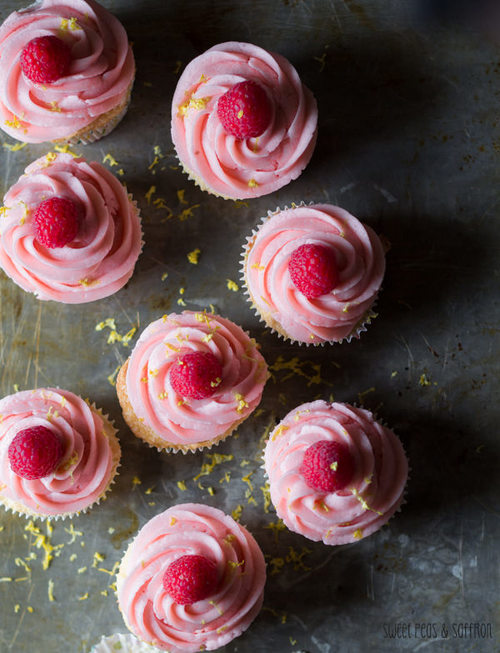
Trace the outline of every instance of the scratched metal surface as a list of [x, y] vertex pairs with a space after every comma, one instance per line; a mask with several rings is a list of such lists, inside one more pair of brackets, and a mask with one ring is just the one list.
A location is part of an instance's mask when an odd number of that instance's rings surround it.
[[[241, 519], [255, 535], [270, 561], [264, 609], [246, 634], [226, 647], [225, 651], [307, 651], [314, 653], [373, 651], [494, 651], [499, 640], [429, 638], [389, 638], [397, 623], [491, 623], [493, 636], [498, 636], [498, 431], [499, 217], [498, 129], [499, 49], [492, 17], [487, 12], [481, 25], [479, 3], [468, 13], [468, 3], [357, 0], [217, 1], [108, 0], [104, 4], [123, 21], [134, 44], [138, 70], [131, 108], [119, 128], [99, 143], [74, 150], [100, 162], [110, 152], [142, 211], [146, 245], [129, 286], [111, 298], [78, 307], [38, 302], [0, 274], [0, 393], [55, 384], [92, 399], [116, 420], [123, 449], [121, 473], [108, 500], [85, 515], [53, 525], [54, 558], [44, 571], [44, 550], [24, 519], [0, 512], [0, 652], [88, 651], [101, 635], [125, 630], [112, 590], [112, 569], [139, 526], [175, 502], [204, 501], [230, 512], [243, 505]], [[318, 99], [320, 114], [319, 142], [312, 162], [301, 178], [273, 195], [238, 205], [202, 193], [178, 171], [169, 134], [169, 105], [180, 67], [211, 45], [224, 40], [247, 40], [288, 55]], [[129, 354], [122, 343], [107, 344], [108, 330], [95, 331], [96, 324], [112, 316], [120, 334], [176, 309], [181, 286], [188, 309], [214, 308], [252, 331], [269, 363], [298, 357], [302, 376], [276, 370], [266, 389], [260, 416], [251, 418], [217, 451], [235, 456], [198, 481], [192, 480], [207, 460], [204, 455], [162, 455], [137, 441], [123, 424], [114, 388], [107, 379]], [[274, 533], [275, 512], [264, 510], [259, 446], [266, 426], [302, 401], [333, 395], [336, 400], [362, 402], [396, 429], [409, 455], [412, 469], [405, 508], [386, 528], [361, 543], [330, 549], [287, 532]], [[239, 292], [228, 290], [227, 279], [238, 280], [240, 250], [245, 237], [266, 210], [302, 200], [336, 202], [371, 224], [392, 243], [383, 293], [378, 304], [379, 317], [357, 343], [315, 349], [286, 345], [264, 331]], [[47, 146], [28, 146], [16, 152], [2, 148], [0, 186], [2, 194], [18, 178], [27, 163], [49, 150]], [[1, 0], [1, 20], [23, 3]], [[185, 255], [196, 247], [202, 250], [198, 266], [190, 264]], [[251, 488], [241, 478], [250, 471], [255, 504], [244, 493]], [[149, 204], [145, 196], [152, 184], [157, 188]], [[155, 163], [155, 145], [164, 156]], [[55, 601], [49, 601], [49, 580]], [[178, 218], [188, 208], [187, 220]]]

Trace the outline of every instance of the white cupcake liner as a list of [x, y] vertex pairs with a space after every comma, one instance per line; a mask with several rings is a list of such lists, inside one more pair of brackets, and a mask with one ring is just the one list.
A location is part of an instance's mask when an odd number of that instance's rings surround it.
[[[131, 203], [135, 210], [139, 221], [141, 242], [140, 243], [140, 248], [136, 262], [142, 253], [145, 244], [144, 237], [144, 232], [142, 224], [142, 219], [141, 212], [136, 200], [134, 199], [133, 194], [129, 192], [127, 187], [127, 195], [130, 203]], [[134, 266], [135, 268], [135, 263]]]
[[[93, 509], [106, 499], [119, 474], [118, 469], [122, 463], [118, 463], [115, 473], [102, 495], [97, 498], [94, 502], [79, 511], [49, 515], [23, 511], [5, 503], [3, 499], [0, 499], [0, 506], [15, 515], [26, 518], [28, 521], [37, 519], [44, 522], [47, 521], [62, 521], [83, 515]], [[23, 505], [18, 502], [12, 502], [20, 506]]]
[[186, 454], [195, 453], [209, 450], [216, 446], [218, 446], [229, 438], [233, 436], [241, 425], [248, 419], [257, 408], [259, 404], [257, 404], [251, 412], [244, 418], [237, 423], [231, 431], [218, 437], [212, 442], [195, 448], [185, 449], [180, 448], [184, 445], [179, 445], [179, 447], [159, 447], [150, 443], [142, 438], [139, 438], [151, 448], [157, 449], [157, 451], [172, 454], [181, 452], [185, 455]]
[[129, 278], [124, 285], [115, 292], [107, 296], [111, 296], [116, 293], [123, 289], [132, 278], [138, 261], [143, 252], [144, 247], [145, 243], [144, 236], [144, 232], [143, 228], [142, 221], [141, 211], [137, 203], [132, 194], [125, 185], [125, 189], [127, 193], [128, 199], [130, 203], [133, 207], [136, 213], [139, 222], [140, 236], [140, 246], [137, 257], [135, 261], [132, 269], [132, 273]]
[[[113, 116], [104, 124], [98, 128], [92, 128], [92, 123], [89, 124], [87, 128], [83, 128], [73, 135], [53, 142], [63, 142], [72, 145], [84, 145], [93, 143], [108, 135], [119, 124], [126, 114], [129, 108], [133, 83], [132, 82], [126, 103], [120, 112]], [[97, 117], [94, 122], [98, 121], [100, 117]]]
[[139, 438], [144, 442], [151, 448], [155, 449], [161, 453], [165, 453], [172, 454], [181, 453], [185, 455], [198, 452], [207, 451], [220, 444], [233, 435], [237, 429], [237, 427], [229, 433], [209, 444], [201, 446], [197, 446], [194, 448], [185, 449], [181, 448], [184, 445], [179, 445], [179, 447], [159, 447], [154, 445], [147, 441]]
[[243, 202], [263, 197], [272, 193], [271, 192], [267, 192], [244, 197], [236, 197], [225, 195], [216, 191], [205, 183], [188, 168], [185, 165], [176, 152], [176, 157], [179, 163], [183, 173], [187, 175], [190, 180], [201, 190], [213, 196], [226, 200], [236, 202], [238, 201]]
[[33, 0], [35, 1], [31, 3], [27, 6], [21, 9], [17, 10], [17, 13], [23, 13], [31, 11], [38, 8], [42, 6], [43, 2], [43, 0]]
[[221, 198], [225, 200], [229, 200], [236, 201], [236, 198], [229, 197], [216, 192], [216, 191], [206, 184], [189, 169], [185, 165], [176, 152], [176, 157], [181, 168], [183, 173], [202, 191], [214, 196]]
[[143, 642], [131, 634], [116, 633], [109, 636], [102, 636], [101, 640], [95, 645], [94, 645], [89, 653], [157, 653], [161, 650]]
[[317, 203], [313, 201], [306, 203], [302, 201], [296, 205], [295, 203], [289, 208], [286, 204], [283, 208], [278, 207], [273, 211], [269, 210], [267, 216], [262, 217], [259, 224], [253, 229], [251, 235], [246, 237], [246, 242], [243, 247], [242, 255], [240, 261], [240, 280], [243, 284], [244, 292], [243, 294], [247, 296], [247, 301], [258, 319], [269, 329], [272, 334], [275, 334], [285, 342], [294, 345], [305, 346], [322, 347], [326, 344], [341, 344], [345, 342], [349, 343], [354, 339], [359, 339], [362, 333], [367, 331], [368, 324], [379, 315], [374, 310], [378, 300], [378, 296], [382, 288], [377, 292], [371, 305], [349, 334], [340, 340], [324, 340], [320, 342], [308, 342], [294, 339], [287, 335], [285, 335], [268, 323], [253, 300], [248, 287], [246, 276], [246, 262], [248, 249], [249, 245], [257, 235], [262, 225], [274, 216], [284, 211], [313, 205]]
[[[127, 425], [132, 434], [151, 448], [156, 450], [161, 453], [173, 454], [180, 453], [185, 455], [200, 452], [205, 452], [222, 443], [235, 434], [241, 424], [246, 421], [257, 408], [258, 403], [253, 410], [243, 419], [238, 422], [231, 430], [226, 433], [216, 437], [213, 442], [204, 445], [196, 446], [192, 448], [181, 448], [186, 445], [160, 447], [151, 443], [147, 440], [135, 434], [131, 427]], [[199, 443], [193, 443], [193, 445], [197, 445]]]

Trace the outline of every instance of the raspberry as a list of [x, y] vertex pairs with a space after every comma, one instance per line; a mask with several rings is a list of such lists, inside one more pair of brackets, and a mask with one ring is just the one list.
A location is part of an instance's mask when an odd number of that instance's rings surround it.
[[328, 293], [338, 284], [338, 272], [334, 252], [328, 248], [321, 245], [309, 244], [305, 244], [294, 250], [289, 260], [288, 269], [293, 283], [299, 291], [309, 299], [315, 298]]
[[163, 586], [166, 591], [174, 600], [178, 604], [182, 605], [191, 604], [204, 599], [214, 594], [217, 588], [217, 566], [215, 562], [204, 556], [200, 555], [184, 555], [179, 558], [170, 564], [163, 576]]
[[43, 36], [31, 40], [23, 49], [21, 53], [21, 67], [24, 74], [30, 81], [43, 84], [51, 84], [67, 74], [71, 60], [71, 50], [62, 40], [55, 36]]
[[30, 480], [42, 478], [52, 473], [57, 467], [63, 455], [63, 445], [60, 438], [51, 430], [43, 426], [36, 426], [20, 430], [13, 439], [8, 448], [8, 457], [12, 471], [20, 477]]
[[239, 139], [260, 136], [270, 123], [272, 115], [272, 108], [268, 97], [263, 88], [253, 81], [245, 81], [237, 84], [220, 97], [217, 107], [217, 115], [225, 130]]
[[79, 210], [76, 204], [72, 200], [60, 197], [53, 197], [41, 202], [38, 206], [35, 212], [34, 221], [36, 236], [37, 240], [43, 245], [50, 248], [62, 247], [70, 242], [76, 237], [79, 227]]
[[354, 475], [354, 464], [352, 456], [346, 445], [335, 441], [322, 440], [313, 444], [306, 450], [300, 470], [308, 486], [317, 491], [330, 493], [342, 490], [348, 485]]
[[222, 366], [216, 357], [211, 352], [201, 352], [195, 351], [184, 354], [178, 357], [177, 361], [172, 365], [170, 373], [170, 378], [172, 386], [177, 393], [184, 398], [197, 399], [207, 398], [213, 395], [217, 387], [220, 383], [222, 374]]

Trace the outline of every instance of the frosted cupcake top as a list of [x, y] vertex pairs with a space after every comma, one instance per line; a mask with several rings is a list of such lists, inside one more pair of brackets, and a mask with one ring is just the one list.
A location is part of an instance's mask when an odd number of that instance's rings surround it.
[[[248, 240], [244, 255], [244, 271], [247, 288], [253, 302], [264, 317], [270, 317], [291, 340], [313, 344], [333, 341], [337, 342], [356, 334], [362, 323], [370, 318], [369, 310], [376, 298], [381, 285], [385, 269], [385, 257], [382, 243], [374, 231], [342, 208], [326, 204], [308, 205], [272, 212]], [[338, 271], [338, 282], [332, 291], [314, 298], [308, 298], [295, 286], [289, 272], [289, 264], [292, 253], [300, 247], [309, 244], [325, 247], [333, 253]]]
[[[50, 517], [63, 516], [85, 510], [103, 496], [110, 482], [117, 460], [119, 449], [114, 453], [104, 429], [103, 417], [82, 399], [69, 391], [52, 388], [43, 388], [35, 390], [18, 392], [0, 400], [0, 501], [13, 510], [20, 510], [24, 507], [27, 511]], [[42, 478], [29, 480], [18, 475], [12, 470], [8, 455], [9, 445], [20, 431], [41, 426], [47, 428], [61, 439], [63, 447], [63, 456], [54, 472]], [[108, 422], [106, 428], [114, 434]]]
[[[39, 299], [71, 303], [85, 303], [109, 296], [124, 286], [131, 276], [142, 246], [140, 222], [136, 208], [126, 190], [116, 177], [100, 164], [66, 154], [50, 153], [27, 166], [25, 172], [6, 194], [0, 216], [0, 267], [24, 290], [35, 293]], [[75, 239], [64, 247], [47, 248], [37, 240], [34, 223], [35, 210], [42, 201], [54, 196], [66, 198], [76, 203], [80, 212], [80, 226]]]
[[[0, 127], [11, 136], [22, 141], [36, 143], [69, 138], [86, 127], [97, 118], [125, 102], [134, 78], [135, 70], [134, 59], [125, 30], [119, 21], [94, 0], [40, 0], [26, 9], [12, 13], [0, 28]], [[54, 36], [65, 42], [71, 50], [71, 63], [67, 74], [51, 84], [34, 83], [23, 74], [20, 59], [23, 49], [31, 40], [43, 36]]]
[[[265, 448], [265, 468], [269, 478], [271, 498], [278, 515], [290, 530], [297, 532], [312, 540], [334, 545], [354, 542], [371, 534], [387, 522], [401, 504], [408, 473], [408, 463], [401, 443], [391, 430], [377, 422], [369, 411], [349, 405], [318, 400], [300, 406], [289, 413], [272, 432]], [[351, 473], [345, 488], [330, 492], [313, 488], [305, 478], [303, 466], [306, 452], [311, 446], [322, 441], [339, 443], [347, 453]]]
[[[253, 411], [260, 401], [267, 376], [267, 365], [258, 350], [257, 343], [238, 326], [227, 319], [204, 312], [185, 311], [181, 314], [171, 314], [153, 322], [146, 328], [135, 345], [128, 362], [126, 377], [126, 386], [128, 398], [137, 417], [167, 442], [179, 445], [190, 445], [211, 440], [227, 432], [234, 424], [243, 420]], [[200, 399], [186, 399], [173, 388], [171, 377], [171, 368], [177, 365], [179, 357], [188, 352], [208, 352], [214, 355], [223, 369], [212, 396]]]
[[[140, 531], [128, 549], [122, 561], [117, 579], [117, 591], [119, 607], [130, 630], [142, 640], [172, 653], [193, 653], [204, 649], [212, 650], [223, 646], [242, 633], [254, 619], [261, 608], [266, 574], [263, 554], [253, 536], [242, 526], [218, 509], [200, 504], [182, 504], [170, 508], [147, 523]], [[170, 564], [185, 554], [203, 556], [214, 562], [217, 568], [217, 586], [215, 592], [206, 598], [187, 605], [178, 605], [163, 586], [163, 575]]]
[[[271, 193], [299, 176], [311, 157], [316, 140], [317, 108], [313, 95], [301, 82], [295, 69], [284, 57], [248, 43], [228, 42], [214, 46], [190, 62], [179, 79], [172, 103], [172, 138], [179, 158], [188, 173], [203, 187], [227, 198], [251, 198]], [[217, 100], [232, 87], [242, 81], [254, 81], [264, 89], [271, 101], [272, 117], [269, 126], [259, 137], [240, 140], [225, 131], [217, 115]]]

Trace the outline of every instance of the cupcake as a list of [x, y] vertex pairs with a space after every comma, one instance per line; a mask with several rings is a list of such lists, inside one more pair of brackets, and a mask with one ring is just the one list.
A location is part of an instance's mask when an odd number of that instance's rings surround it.
[[90, 653], [158, 653], [159, 649], [142, 642], [132, 635], [127, 634], [116, 633], [110, 636], [103, 636], [99, 642], [91, 648]]
[[120, 458], [120, 448], [113, 425], [99, 410], [71, 392], [53, 388], [43, 388], [35, 390], [18, 392], [0, 400], [0, 504], [12, 511], [29, 517], [52, 518], [64, 518], [84, 511], [104, 498], [116, 474]]
[[34, 293], [38, 299], [74, 304], [89, 302], [109, 296], [123, 287], [131, 276], [142, 247], [140, 219], [136, 205], [124, 186], [101, 164], [66, 154], [49, 153], [29, 165], [24, 173], [5, 195], [0, 220], [0, 266], [13, 281], [26, 291]]
[[372, 309], [383, 279], [385, 268], [385, 254], [381, 241], [372, 229], [341, 208], [326, 204], [303, 205], [277, 210], [269, 215], [247, 240], [243, 260], [243, 278], [249, 298], [260, 319], [285, 339], [315, 345], [346, 340], [359, 336], [375, 315]]
[[125, 30], [119, 21], [94, 0], [42, 0], [11, 14], [0, 28], [0, 127], [13, 138], [29, 143], [52, 142], [88, 143], [97, 140], [110, 132], [126, 113], [135, 74], [135, 63]]
[[130, 545], [120, 565], [117, 580], [118, 605], [128, 628], [140, 639], [170, 653], [192, 653], [202, 650], [212, 650], [224, 646], [247, 629], [261, 609], [266, 576], [264, 557], [256, 541], [248, 531], [219, 509], [199, 504], [182, 504], [170, 508], [146, 523]]
[[143, 331], [129, 358], [121, 368], [117, 378], [117, 392], [125, 420], [135, 435], [156, 448], [185, 452], [210, 447], [226, 438], [249, 416], [259, 403], [268, 374], [267, 366], [255, 340], [230, 320], [204, 312], [185, 311], [180, 314], [171, 314], [153, 322]]
[[296, 71], [289, 61], [282, 56], [248, 43], [228, 42], [214, 46], [190, 62], [179, 79], [172, 102], [172, 139], [179, 159], [186, 173], [204, 190], [227, 199], [240, 199], [257, 197], [274, 192], [299, 176], [312, 156], [317, 134], [317, 106], [313, 95], [302, 83]]
[[330, 546], [354, 542], [367, 536], [384, 526], [401, 505], [408, 474], [408, 464], [401, 442], [391, 430], [378, 422], [369, 411], [346, 404], [318, 400], [300, 406], [289, 413], [271, 433], [264, 452], [265, 469], [269, 479], [271, 499], [279, 516], [289, 529], [314, 541], [322, 541]]

